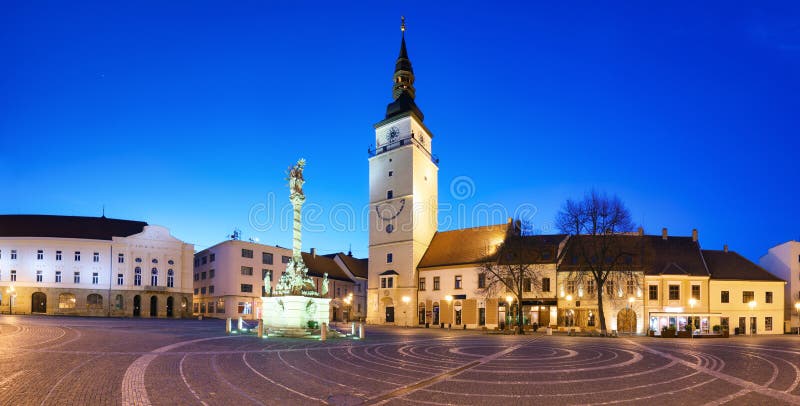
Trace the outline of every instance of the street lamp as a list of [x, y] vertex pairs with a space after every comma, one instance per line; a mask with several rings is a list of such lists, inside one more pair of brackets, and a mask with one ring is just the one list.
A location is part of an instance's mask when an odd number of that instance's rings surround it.
[[627, 315], [629, 327], [631, 328], [630, 335], [632, 335], [634, 331], [633, 332], [633, 327], [630, 322], [632, 307], [635, 299], [632, 296], [628, 298], [628, 308]]
[[[750, 309], [753, 313], [756, 306], [756, 302], [757, 301], [753, 300], [748, 303]], [[751, 336], [753, 333], [755, 328], [752, 318], [751, 321], [751, 328], [750, 326]], [[757, 319], [754, 315], [753, 318], [756, 318], [756, 322], [757, 320]]]
[[410, 302], [410, 297], [408, 296], [403, 296], [402, 299], [401, 299], [404, 304], [403, 315], [404, 313], [404, 324], [406, 328], [408, 325], [406, 316], [407, 312], [408, 303]]
[[690, 306], [691, 310], [690, 314], [691, 320], [691, 334], [690, 338], [693, 338], [694, 332], [693, 334], [694, 328], [694, 320], [693, 309], [697, 301], [695, 298], [690, 298], [689, 301]]
[[[800, 301], [795, 303], [795, 307], [797, 311], [798, 315], [798, 320], [800, 324], [800, 302]], [[798, 335], [800, 335], [800, 325], [799, 323], [798, 326]]]
[[12, 285], [7, 289], [6, 293], [8, 294], [9, 298], [9, 314], [12, 315], [13, 313], [13, 306], [16, 295], [15, 289], [13, 285]]

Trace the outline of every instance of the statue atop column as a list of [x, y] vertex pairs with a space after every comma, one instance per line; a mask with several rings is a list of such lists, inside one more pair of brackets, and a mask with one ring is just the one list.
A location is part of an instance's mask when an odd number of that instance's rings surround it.
[[303, 171], [306, 163], [305, 159], [300, 158], [294, 166], [290, 167], [287, 173], [287, 177], [289, 189], [289, 199], [293, 207], [293, 250], [292, 257], [287, 266], [286, 273], [282, 275], [276, 287], [276, 291], [277, 295], [318, 296], [313, 280], [307, 276], [307, 269], [303, 261], [301, 251], [302, 242], [301, 238], [302, 222], [301, 210], [305, 200], [305, 195], [302, 188], [305, 181], [303, 177]]

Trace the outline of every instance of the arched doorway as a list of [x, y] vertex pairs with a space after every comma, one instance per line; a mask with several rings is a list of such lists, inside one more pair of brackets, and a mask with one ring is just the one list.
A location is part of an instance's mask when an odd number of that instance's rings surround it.
[[636, 313], [631, 309], [626, 308], [620, 311], [617, 316], [617, 329], [620, 333], [624, 332], [633, 333], [637, 331], [637, 324]]
[[158, 301], [158, 299], [155, 295], [150, 297], [150, 311], [149, 313], [150, 317], [157, 317]]
[[170, 318], [173, 317], [173, 310], [174, 300], [172, 296], [171, 296], [167, 298], [166, 311], [166, 317]]
[[135, 295], [133, 299], [133, 317], [140, 317], [141, 315], [141, 298], [139, 295]]
[[32, 294], [31, 311], [33, 313], [46, 313], [47, 298], [45, 294], [41, 292], [36, 292]]
[[382, 306], [384, 310], [384, 317], [385, 315], [384, 321], [387, 323], [394, 323], [394, 309], [393, 300], [388, 297], [384, 297], [381, 301]]

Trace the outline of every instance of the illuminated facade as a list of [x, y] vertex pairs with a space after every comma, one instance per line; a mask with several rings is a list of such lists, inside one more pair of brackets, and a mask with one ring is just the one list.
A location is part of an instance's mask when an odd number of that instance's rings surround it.
[[0, 313], [100, 316], [177, 318], [191, 316], [191, 270], [193, 246], [171, 236], [168, 229], [143, 222], [91, 217], [19, 215], [5, 215], [0, 217]]
[[767, 254], [760, 258], [760, 265], [776, 276], [787, 281], [784, 292], [784, 299], [783, 306], [785, 321], [784, 329], [788, 332], [794, 329], [795, 333], [800, 327], [800, 242], [796, 241], [789, 241], [770, 248]]
[[[228, 240], [196, 253], [194, 259], [194, 297], [193, 314], [207, 317], [257, 319], [262, 305], [261, 297], [275, 291], [279, 280], [292, 256], [292, 250], [277, 246], [270, 246], [242, 240]], [[308, 274], [319, 289], [324, 273], [328, 273], [329, 287], [327, 298], [331, 298], [331, 319], [337, 321], [365, 319], [366, 313], [366, 261], [343, 253], [319, 255], [313, 247], [310, 253], [301, 253], [308, 270]]]

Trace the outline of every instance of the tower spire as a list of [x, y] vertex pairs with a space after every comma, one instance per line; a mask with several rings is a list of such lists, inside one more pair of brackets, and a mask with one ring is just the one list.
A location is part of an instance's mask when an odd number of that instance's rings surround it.
[[401, 15], [401, 43], [400, 52], [396, 62], [395, 71], [393, 77], [393, 97], [396, 101], [403, 93], [407, 93], [413, 100], [415, 96], [415, 90], [413, 86], [414, 82], [414, 78], [413, 69], [409, 58], [407, 52], [404, 36], [406, 30], [405, 17]]

